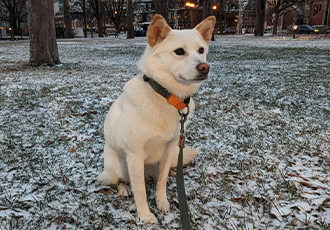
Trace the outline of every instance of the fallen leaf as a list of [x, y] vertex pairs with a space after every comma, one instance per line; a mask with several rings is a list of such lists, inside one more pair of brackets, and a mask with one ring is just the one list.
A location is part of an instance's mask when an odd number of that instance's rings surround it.
[[246, 199], [243, 197], [236, 197], [229, 199], [232, 201], [237, 201], [244, 202]]
[[76, 152], [76, 149], [74, 145], [73, 147], [72, 147], [70, 152], [72, 153]]
[[76, 194], [78, 194], [82, 193], [82, 192], [76, 189], [73, 189], [72, 192]]
[[289, 173], [291, 174], [287, 174], [288, 176], [301, 178], [302, 179], [305, 181], [309, 181], [309, 180], [297, 174], [293, 174]]
[[46, 141], [47, 146], [48, 145], [50, 145], [56, 142], [54, 141]]
[[98, 191], [96, 192], [104, 195], [106, 195], [110, 194], [110, 190], [106, 188], [103, 188]]
[[290, 225], [296, 226], [298, 221], [301, 221], [297, 218], [294, 218], [294, 219], [290, 221]]

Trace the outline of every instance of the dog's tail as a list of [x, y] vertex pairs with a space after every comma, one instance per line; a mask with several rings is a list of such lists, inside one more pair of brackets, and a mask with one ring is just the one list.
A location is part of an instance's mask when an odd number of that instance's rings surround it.
[[[183, 164], [185, 165], [191, 162], [196, 156], [199, 152], [199, 151], [187, 146], [183, 150]], [[176, 154], [175, 155], [172, 161], [171, 166], [172, 167], [177, 167], [178, 158], [179, 152], [179, 148], [177, 147], [175, 151]]]

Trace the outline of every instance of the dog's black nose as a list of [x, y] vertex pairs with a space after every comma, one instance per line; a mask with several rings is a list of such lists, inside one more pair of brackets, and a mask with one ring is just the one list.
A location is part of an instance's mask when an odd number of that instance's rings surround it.
[[206, 63], [201, 63], [199, 64], [198, 64], [196, 68], [197, 68], [198, 71], [202, 74], [208, 74], [210, 66]]

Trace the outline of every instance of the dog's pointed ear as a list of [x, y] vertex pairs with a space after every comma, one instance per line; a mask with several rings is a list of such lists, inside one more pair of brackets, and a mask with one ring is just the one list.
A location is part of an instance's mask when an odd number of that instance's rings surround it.
[[148, 30], [147, 36], [148, 38], [148, 44], [151, 46], [149, 47], [154, 47], [157, 43], [162, 41], [168, 34], [171, 30], [166, 21], [161, 15], [157, 14], [156, 14], [153, 19], [152, 23], [149, 25]]
[[212, 37], [212, 35], [216, 21], [216, 18], [213, 16], [209, 16], [209, 17], [205, 19], [194, 28], [195, 29], [201, 34], [203, 38], [206, 42], [208, 45]]

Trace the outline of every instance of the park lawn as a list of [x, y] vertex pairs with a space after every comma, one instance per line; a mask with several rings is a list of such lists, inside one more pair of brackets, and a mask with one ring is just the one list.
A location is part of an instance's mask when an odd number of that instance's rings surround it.
[[[208, 58], [211, 68], [210, 77], [194, 96], [197, 106], [186, 133], [189, 145], [201, 150], [194, 162], [185, 168], [185, 180], [192, 225], [197, 229], [330, 229], [330, 39], [294, 39], [286, 37], [258, 37], [248, 36], [216, 36], [216, 41], [211, 42]], [[174, 168], [168, 181], [168, 198], [171, 204], [171, 212], [164, 214], [158, 211], [155, 204], [155, 186], [149, 181], [148, 197], [149, 205], [159, 221], [159, 225], [145, 225], [138, 220], [133, 197], [121, 198], [117, 196], [115, 187], [101, 186], [95, 178], [103, 170], [103, 121], [113, 101], [121, 94], [124, 83], [139, 72], [135, 64], [146, 47], [146, 38], [127, 39], [110, 37], [106, 38], [58, 40], [59, 52], [62, 65], [56, 67], [44, 66], [37, 68], [28, 67], [29, 45], [27, 41], [11, 42], [0, 42], [0, 229], [177, 229], [180, 225]]]

